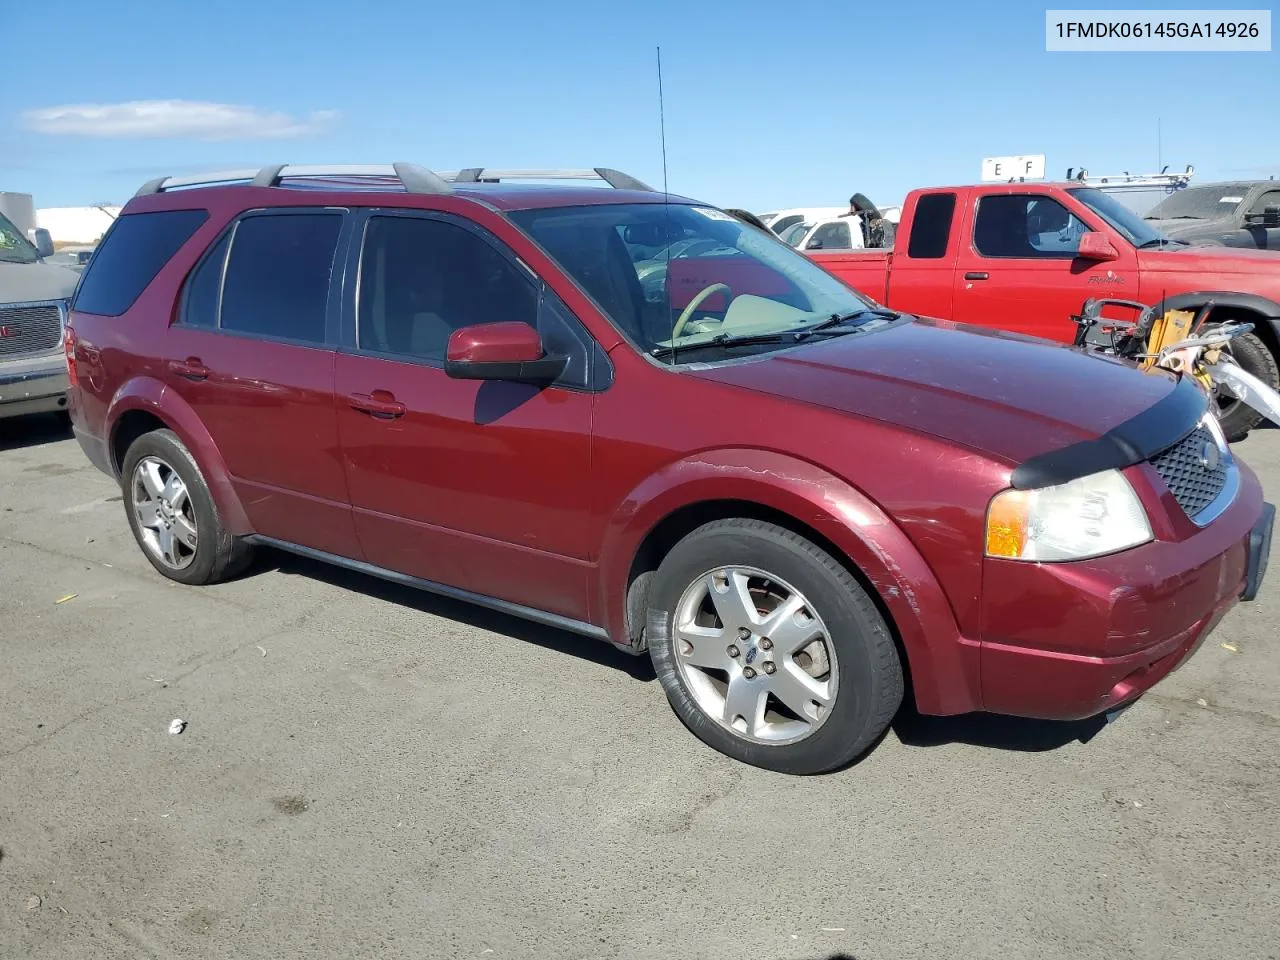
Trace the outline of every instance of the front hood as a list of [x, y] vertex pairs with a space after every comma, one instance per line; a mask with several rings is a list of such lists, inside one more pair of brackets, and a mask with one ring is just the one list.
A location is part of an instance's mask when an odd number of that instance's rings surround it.
[[1230, 229], [1231, 223], [1229, 219], [1218, 218], [1214, 219], [1194, 219], [1180, 218], [1168, 220], [1146, 220], [1153, 228], [1171, 239], [1195, 236], [1207, 236], [1216, 234]]
[[844, 336], [717, 367], [691, 371], [697, 376], [900, 426], [973, 449], [1015, 465], [1037, 455], [1096, 438], [1153, 406], [1173, 392], [1178, 380], [1166, 372], [1143, 373], [1129, 363], [1042, 340], [935, 320], [917, 320], [877, 332]]
[[1280, 250], [1193, 245], [1189, 246], [1171, 246], [1160, 249], [1141, 250], [1137, 252], [1140, 269], [1168, 272], [1247, 274], [1275, 280], [1280, 277]]
[[0, 261], [0, 304], [18, 302], [66, 299], [71, 296], [81, 275], [67, 268], [41, 262], [31, 263], [12, 263]]

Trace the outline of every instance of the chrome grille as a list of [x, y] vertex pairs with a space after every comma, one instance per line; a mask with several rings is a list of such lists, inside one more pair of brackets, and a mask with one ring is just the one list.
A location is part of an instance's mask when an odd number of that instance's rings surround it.
[[1149, 460], [1188, 517], [1194, 519], [1220, 495], [1226, 486], [1232, 466], [1230, 454], [1220, 446], [1214, 431], [1202, 424], [1178, 442]]
[[59, 303], [27, 303], [16, 305], [0, 305], [0, 358], [5, 358], [49, 352], [56, 349], [61, 342], [63, 331], [63, 316]]

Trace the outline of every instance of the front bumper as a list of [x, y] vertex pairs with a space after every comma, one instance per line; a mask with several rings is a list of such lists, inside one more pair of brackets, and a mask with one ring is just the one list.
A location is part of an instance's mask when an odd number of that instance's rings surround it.
[[67, 404], [68, 379], [65, 360], [59, 355], [0, 362], [0, 418], [25, 414], [64, 410]]
[[1274, 509], [1263, 501], [1257, 478], [1242, 466], [1240, 490], [1233, 504], [1214, 522], [1185, 541], [1157, 541], [1107, 558], [1064, 564], [1037, 564], [990, 559], [984, 561], [981, 679], [983, 710], [1010, 715], [1065, 720], [1092, 717], [1134, 700], [1188, 659], [1238, 601], [1254, 599], [1266, 568]]

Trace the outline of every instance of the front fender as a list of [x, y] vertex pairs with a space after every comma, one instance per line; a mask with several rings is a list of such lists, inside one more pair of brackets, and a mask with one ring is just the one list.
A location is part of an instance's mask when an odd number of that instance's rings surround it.
[[929, 566], [904, 533], [869, 497], [839, 478], [810, 463], [769, 451], [750, 449], [723, 449], [696, 454], [671, 464], [645, 479], [621, 501], [608, 525], [600, 558], [599, 610], [614, 641], [626, 642], [626, 596], [631, 566], [644, 538], [674, 511], [701, 503], [731, 500], [744, 501], [776, 510], [814, 529], [833, 543], [864, 574], [889, 614], [906, 651], [919, 710], [932, 714], [953, 714], [979, 709], [978, 644], [961, 636], [945, 594]]
[[[131, 411], [143, 411], [151, 414], [166, 424], [181, 440], [194, 457], [204, 476], [224, 526], [231, 535], [245, 535], [253, 532], [242, 504], [233, 487], [228, 470], [211, 437], [194, 411], [182, 397], [153, 377], [140, 376], [125, 382], [111, 399], [106, 416], [108, 451], [113, 450], [117, 431], [124, 415]], [[119, 473], [119, 464], [112, 465]]]
[[1257, 313], [1266, 319], [1276, 332], [1280, 334], [1280, 304], [1266, 297], [1256, 294], [1228, 291], [1195, 291], [1164, 298], [1155, 305], [1155, 315], [1159, 317], [1170, 310], [1195, 310], [1211, 301], [1218, 307], [1228, 307], [1247, 310]]

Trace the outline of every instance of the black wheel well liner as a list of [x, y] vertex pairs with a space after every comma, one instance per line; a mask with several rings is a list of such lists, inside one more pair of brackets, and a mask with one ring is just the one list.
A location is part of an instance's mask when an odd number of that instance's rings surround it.
[[129, 448], [139, 437], [156, 429], [170, 429], [169, 424], [155, 414], [145, 410], [136, 409], [127, 411], [119, 417], [112, 430], [109, 445], [109, 455], [112, 466], [117, 476], [121, 473], [125, 456]]
[[677, 509], [658, 522], [646, 535], [635, 552], [628, 574], [626, 590], [626, 628], [633, 647], [638, 651], [644, 650], [641, 634], [646, 618], [648, 592], [652, 578], [662, 560], [680, 539], [704, 524], [718, 520], [740, 518], [772, 523], [807, 539], [826, 552], [854, 577], [872, 600], [884, 621], [897, 648], [903, 671], [907, 694], [913, 699], [908, 656], [895, 620], [880, 594], [866, 574], [841, 548], [815, 528], [786, 512], [754, 501], [735, 499], [718, 499], [692, 503]]

